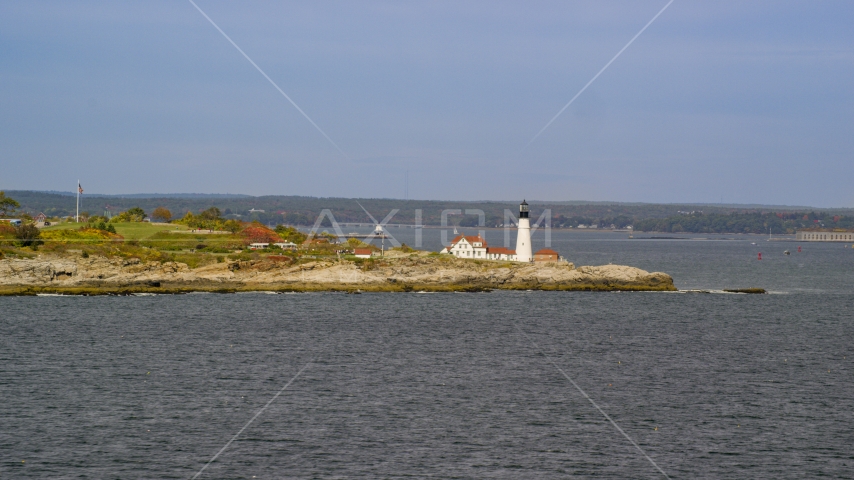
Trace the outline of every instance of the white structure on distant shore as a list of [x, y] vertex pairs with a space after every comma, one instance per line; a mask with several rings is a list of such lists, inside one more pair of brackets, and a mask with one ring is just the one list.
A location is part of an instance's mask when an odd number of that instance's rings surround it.
[[813, 229], [815, 230], [804, 230], [796, 232], [796, 241], [817, 242], [854, 242], [854, 231], [850, 230]]
[[440, 253], [451, 254], [459, 258], [490, 260], [526, 262], [539, 261], [557, 261], [562, 260], [555, 251], [546, 249], [538, 251], [536, 255], [532, 253], [529, 213], [529, 206], [524, 199], [520, 206], [520, 215], [518, 223], [518, 228], [516, 250], [500, 247], [489, 247], [484, 239], [479, 235], [473, 236], [459, 235], [452, 240], [450, 246], [442, 249]]

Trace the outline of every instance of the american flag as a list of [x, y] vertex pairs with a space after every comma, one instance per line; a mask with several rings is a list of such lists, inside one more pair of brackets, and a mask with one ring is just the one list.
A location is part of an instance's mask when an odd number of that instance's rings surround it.
[[78, 183], [78, 193], [82, 194], [84, 191], [81, 186], [79, 182]]

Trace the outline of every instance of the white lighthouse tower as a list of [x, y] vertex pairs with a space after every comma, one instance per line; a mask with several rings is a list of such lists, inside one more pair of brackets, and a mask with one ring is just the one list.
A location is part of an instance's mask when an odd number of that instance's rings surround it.
[[533, 259], [531, 241], [529, 214], [529, 207], [524, 199], [520, 206], [520, 212], [518, 222], [518, 230], [516, 248], [516, 258], [518, 262], [531, 262]]

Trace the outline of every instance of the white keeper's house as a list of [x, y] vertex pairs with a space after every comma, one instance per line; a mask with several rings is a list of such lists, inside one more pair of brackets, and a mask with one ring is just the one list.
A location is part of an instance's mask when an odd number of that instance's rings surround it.
[[516, 261], [516, 251], [501, 247], [488, 247], [487, 242], [479, 235], [473, 236], [459, 235], [452, 240], [450, 246], [442, 249], [440, 253], [447, 254], [451, 254], [460, 258], [491, 260], [497, 260]]

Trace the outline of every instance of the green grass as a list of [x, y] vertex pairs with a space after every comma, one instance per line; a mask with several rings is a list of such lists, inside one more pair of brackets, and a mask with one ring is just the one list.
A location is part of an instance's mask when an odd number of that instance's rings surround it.
[[243, 250], [243, 240], [239, 235], [190, 233], [183, 229], [182, 233], [168, 233], [164, 231], [157, 232], [141, 240], [141, 245], [162, 250], [173, 251], [190, 250], [194, 249], [210, 253], [230, 253], [235, 250]]
[[113, 223], [117, 234], [121, 235], [127, 240], [139, 240], [147, 238], [157, 233], [165, 231], [185, 231], [189, 229], [183, 225], [157, 225], [145, 222], [130, 222], [126, 223]]
[[[177, 230], [182, 231], [188, 231], [187, 227], [183, 225], [158, 225], [145, 222], [121, 222], [110, 224], [115, 227], [116, 233], [123, 236], [127, 240], [142, 240], [165, 230], [173, 231]], [[63, 223], [42, 228], [43, 231], [70, 229], [77, 229], [86, 224], [80, 223]]]

